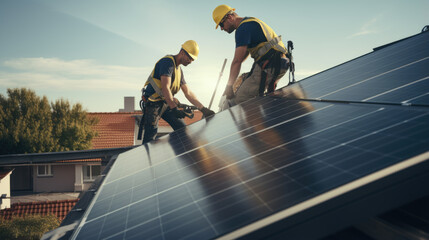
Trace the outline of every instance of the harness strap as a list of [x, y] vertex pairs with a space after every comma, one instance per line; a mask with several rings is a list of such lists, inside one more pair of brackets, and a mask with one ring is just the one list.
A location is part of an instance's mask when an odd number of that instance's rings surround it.
[[275, 92], [273, 91], [276, 89], [277, 81], [276, 81], [280, 71], [280, 68], [276, 68], [272, 78], [268, 86], [267, 93]]
[[137, 138], [138, 140], [142, 140], [142, 135], [144, 128], [145, 119], [146, 105], [147, 100], [144, 95], [143, 97], [142, 95], [142, 100], [140, 100], [139, 104], [142, 111], [142, 116], [139, 123], [138, 135]]
[[262, 70], [261, 75], [261, 79], [259, 89], [259, 96], [263, 96], [264, 94], [266, 81], [267, 79], [267, 74], [265, 70]]
[[[288, 52], [287, 56], [289, 59], [289, 83], [295, 83], [295, 79], [294, 75], [295, 69], [295, 65], [293, 61], [292, 51], [294, 48], [293, 43], [292, 41], [288, 41], [287, 44]], [[291, 79], [291, 74], [292, 76], [292, 82]]]
[[[279, 77], [281, 66], [281, 60], [282, 56], [284, 53], [271, 49], [272, 52], [267, 53], [268, 57], [268, 58], [264, 60], [259, 64], [261, 68], [262, 73], [261, 74], [261, 80], [259, 90], [259, 95], [262, 96], [266, 88], [268, 93], [272, 92], [275, 90], [277, 82], [276, 82], [278, 75]], [[268, 79], [267, 71], [271, 69], [271, 79]]]
[[155, 82], [153, 78], [151, 77], [153, 76], [149, 76], [148, 79], [149, 84], [151, 84], [151, 85], [157, 94], [162, 98], [163, 98], [163, 95], [161, 90]]
[[285, 53], [287, 52], [285, 46], [280, 45], [281, 41], [281, 36], [275, 36], [275, 33], [274, 36], [276, 37], [272, 37], [273, 31], [269, 28], [270, 27], [260, 20], [252, 17], [248, 19], [241, 22], [240, 24], [245, 22], [254, 21], [258, 23], [260, 25], [267, 40], [266, 42], [260, 43], [260, 45], [256, 46], [257, 50], [255, 51], [251, 51], [251, 56], [257, 61], [266, 54], [269, 50], [273, 48], [278, 51]]
[[271, 39], [271, 37], [268, 33], [266, 38], [270, 38], [261, 48], [259, 48], [255, 55], [255, 59], [259, 59], [260, 57], [264, 55], [272, 48], [274, 48], [283, 53], [286, 54], [287, 52], [285, 48], [278, 43], [281, 42], [281, 36], [277, 36], [277, 37]]

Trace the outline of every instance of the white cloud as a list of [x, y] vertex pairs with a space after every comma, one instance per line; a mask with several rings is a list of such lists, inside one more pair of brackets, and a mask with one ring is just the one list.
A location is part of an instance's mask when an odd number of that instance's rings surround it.
[[150, 68], [107, 65], [103, 65], [91, 60], [85, 59], [68, 61], [56, 58], [18, 58], [4, 61], [0, 70], [0, 87], [4, 88], [27, 87], [37, 89], [43, 88], [48, 89], [87, 90], [97, 89], [98, 90], [110, 90], [114, 89], [133, 90], [142, 86], [146, 77], [152, 69]]
[[375, 29], [375, 25], [378, 19], [379, 18], [375, 17], [369, 20], [370, 21], [365, 22], [358, 32], [355, 33], [349, 36], [348, 37], [348, 38], [352, 38], [356, 37], [370, 34], [377, 33], [377, 30]]

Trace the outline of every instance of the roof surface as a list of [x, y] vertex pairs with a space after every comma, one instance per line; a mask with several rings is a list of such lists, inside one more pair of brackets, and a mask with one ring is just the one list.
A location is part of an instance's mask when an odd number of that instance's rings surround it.
[[0, 181], [13, 171], [14, 170], [0, 170]]
[[134, 131], [135, 121], [133, 116], [138, 113], [89, 113], [89, 117], [98, 118], [99, 120], [98, 124], [93, 128], [98, 132], [98, 136], [95, 137], [92, 142], [92, 149], [113, 148], [129, 146], [134, 145]]
[[[135, 123], [135, 117], [141, 115], [141, 112], [124, 112], [102, 113], [89, 113], [89, 117], [94, 117], [99, 119], [99, 123], [95, 126], [95, 130], [98, 132], [98, 136], [94, 138], [92, 142], [93, 146], [92, 149], [114, 148], [130, 146], [134, 145]], [[202, 113], [198, 111], [193, 112], [195, 115], [193, 119], [185, 118], [185, 123], [188, 125], [202, 119]], [[159, 122], [159, 126], [169, 126], [169, 124], [162, 119]]]
[[13, 217], [22, 217], [26, 215], [36, 215], [36, 214], [45, 216], [50, 213], [55, 215], [61, 222], [64, 218], [74, 206], [79, 199], [74, 199], [72, 200], [66, 200], [48, 201], [40, 202], [18, 203], [12, 204], [11, 207], [0, 211], [0, 219], [10, 220]]

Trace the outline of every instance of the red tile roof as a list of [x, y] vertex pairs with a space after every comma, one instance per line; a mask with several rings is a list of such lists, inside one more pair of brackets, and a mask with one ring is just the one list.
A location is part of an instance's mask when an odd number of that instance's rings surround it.
[[[134, 145], [135, 133], [135, 126], [136, 116], [142, 115], [140, 110], [135, 112], [127, 112], [95, 113], [88, 113], [89, 117], [97, 118], [99, 121], [94, 128], [98, 133], [98, 136], [92, 140], [92, 149], [117, 148], [121, 147], [125, 147]], [[188, 125], [197, 121], [201, 120], [203, 114], [199, 111], [194, 111], [194, 117], [191, 119], [185, 117], [185, 123]], [[88, 162], [101, 161], [101, 159], [83, 159], [81, 160], [72, 160], [58, 161], [61, 162]], [[159, 122], [159, 126], [169, 126], [169, 124], [162, 119]]]
[[[93, 146], [92, 149], [115, 148], [120, 147], [124, 147], [134, 145], [135, 123], [135, 116], [141, 115], [140, 110], [135, 112], [125, 112], [103, 113], [89, 113], [89, 117], [94, 117], [99, 119], [99, 123], [93, 128], [98, 132], [98, 136], [94, 138], [92, 142]], [[188, 125], [197, 121], [202, 118], [202, 113], [199, 111], [194, 111], [194, 118], [190, 119], [185, 117], [185, 123]], [[169, 126], [169, 124], [162, 119], [159, 122], [159, 126]]]
[[[92, 149], [116, 148], [130, 146], [134, 145], [134, 130], [135, 120], [134, 116], [142, 113], [140, 112], [114, 112], [112, 113], [88, 113], [88, 117], [98, 119], [98, 123], [94, 127], [98, 134], [92, 141]], [[71, 160], [57, 161], [62, 163], [85, 162], [100, 162], [102, 159], [81, 159], [79, 160]]]
[[134, 116], [138, 114], [138, 112], [134, 113], [126, 113], [119, 112], [115, 113], [89, 113], [89, 116], [99, 119], [98, 124], [93, 128], [98, 132], [98, 136], [92, 140], [92, 149], [114, 148], [130, 146], [134, 145], [134, 132], [135, 120]]
[[26, 215], [47, 215], [50, 213], [54, 214], [61, 222], [69, 212], [74, 206], [77, 203], [78, 199], [74, 199], [72, 200], [67, 200], [47, 201], [41, 202], [19, 203], [15, 203], [10, 206], [12, 207], [0, 211], [0, 219], [9, 220], [13, 217], [22, 217]]

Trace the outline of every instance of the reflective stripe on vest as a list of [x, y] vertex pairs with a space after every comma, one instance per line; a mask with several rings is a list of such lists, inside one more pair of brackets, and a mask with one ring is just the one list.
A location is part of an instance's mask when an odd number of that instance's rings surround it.
[[[148, 78], [145, 84], [146, 87], [149, 84], [151, 84], [155, 91], [155, 93], [150, 96], [149, 99], [151, 101], [157, 101], [164, 100], [164, 98], [162, 92], [161, 80], [154, 77], [155, 68], [154, 68], [151, 74]], [[169, 58], [172, 59], [174, 66], [174, 79], [170, 80], [172, 81], [171, 87], [170, 85], [170, 90], [173, 96], [180, 90], [181, 76], [181, 71], [180, 67], [177, 67], [175, 61], [174, 57], [172, 56], [167, 55], [159, 60], [157, 63], [161, 60], [165, 58]]]
[[248, 50], [252, 58], [254, 58], [256, 62], [257, 61], [268, 52], [272, 48], [285, 54], [287, 53], [287, 51], [282, 41], [281, 40], [281, 36], [277, 36], [275, 32], [266, 24], [262, 21], [256, 18], [251, 17], [247, 19], [246, 19], [241, 22], [239, 26], [244, 23], [253, 21], [258, 23], [260, 25], [267, 40], [267, 42], [263, 42], [252, 48], [248, 48]]

